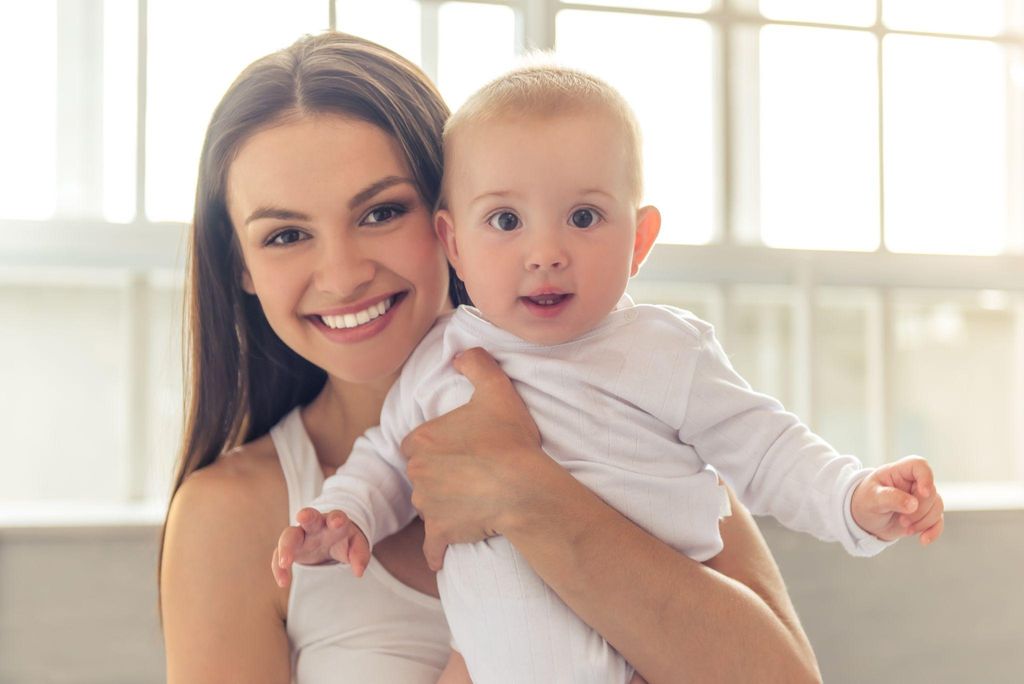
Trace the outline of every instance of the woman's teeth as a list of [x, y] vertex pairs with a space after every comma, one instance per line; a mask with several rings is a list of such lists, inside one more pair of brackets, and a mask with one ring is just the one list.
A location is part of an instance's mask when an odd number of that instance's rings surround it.
[[333, 329], [343, 329], [354, 328], [367, 323], [372, 320], [384, 314], [393, 304], [393, 297], [389, 297], [366, 309], [358, 312], [338, 315], [325, 315], [319, 316], [325, 325]]

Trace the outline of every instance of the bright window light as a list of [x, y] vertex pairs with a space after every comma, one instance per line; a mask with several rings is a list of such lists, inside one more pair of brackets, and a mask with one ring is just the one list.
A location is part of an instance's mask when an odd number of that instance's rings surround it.
[[337, 30], [356, 35], [378, 43], [400, 54], [416, 64], [422, 64], [421, 11], [421, 3], [416, 0], [375, 0], [371, 3], [364, 0], [335, 0]]
[[569, 10], [558, 13], [556, 26], [557, 52], [569, 62], [606, 79], [622, 93], [638, 115], [643, 135], [645, 203], [655, 204], [661, 211], [663, 220], [659, 241], [696, 244], [710, 242], [714, 232], [714, 205], [717, 189], [713, 151], [715, 136], [712, 97], [712, 32], [709, 24], [700, 20]]
[[146, 204], [148, 218], [157, 221], [189, 221], [192, 214], [199, 156], [207, 124], [218, 101], [232, 81], [247, 64], [267, 53], [287, 46], [305, 33], [317, 33], [327, 28], [328, 19], [325, 4], [318, 0], [305, 0], [283, 3], [272, 0], [150, 0], [149, 5]]
[[0, 165], [0, 218], [45, 220], [53, 216], [56, 202], [57, 14], [56, 0], [23, 3], [6, 3], [0, 7], [0, 64], [4, 65], [4, 104], [0, 109], [0, 147], [3, 159]]
[[1005, 0], [884, 0], [882, 16], [884, 23], [890, 28], [908, 30], [940, 32], [980, 35], [994, 35], [1006, 29], [1006, 10], [1011, 3]]
[[509, 7], [463, 2], [447, 2], [441, 6], [439, 13], [438, 60], [438, 86], [450, 108], [454, 111], [479, 87], [514, 65], [516, 46], [515, 14]]
[[773, 19], [819, 22], [864, 26], [873, 24], [876, 16], [876, 0], [760, 0], [759, 6], [762, 14], [766, 17]]
[[886, 241], [890, 250], [938, 253], [995, 254], [1006, 249], [1008, 188], [1006, 74], [1004, 49], [994, 44], [971, 40], [891, 35], [883, 42], [884, 89], [885, 203]]
[[633, 9], [646, 9], [695, 13], [708, 11], [713, 5], [711, 0], [582, 0], [582, 4], [617, 7]]
[[766, 26], [760, 33], [760, 191], [762, 239], [769, 246], [791, 248], [873, 250], [879, 245], [879, 206], [876, 43], [873, 35], [856, 31], [779, 26]]
[[113, 222], [131, 222], [135, 216], [136, 194], [137, 107], [138, 19], [136, 2], [108, 2], [104, 2], [103, 66], [103, 213], [106, 219]]

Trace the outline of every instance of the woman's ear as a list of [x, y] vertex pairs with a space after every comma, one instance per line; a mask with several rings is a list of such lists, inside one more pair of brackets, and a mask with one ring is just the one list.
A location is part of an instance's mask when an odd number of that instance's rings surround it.
[[653, 206], [645, 206], [638, 210], [636, 231], [633, 249], [633, 255], [630, 276], [635, 276], [638, 272], [641, 265], [649, 254], [655, 242], [660, 230], [661, 218], [659, 210]]
[[439, 239], [444, 247], [447, 258], [457, 274], [461, 278], [461, 272], [458, 248], [452, 215], [448, 210], [440, 209], [435, 213], [434, 222], [435, 231]]
[[254, 295], [256, 294], [251, 275], [247, 268], [243, 267], [241, 275], [241, 284], [243, 291], [250, 295]]

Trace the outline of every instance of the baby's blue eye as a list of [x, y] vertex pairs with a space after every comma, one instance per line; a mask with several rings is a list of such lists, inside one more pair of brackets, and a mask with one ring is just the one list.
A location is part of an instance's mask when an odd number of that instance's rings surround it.
[[591, 227], [597, 223], [598, 218], [595, 212], [590, 209], [580, 209], [573, 212], [571, 219], [572, 224], [578, 228], [587, 228]]
[[507, 232], [514, 230], [520, 226], [520, 221], [518, 216], [514, 213], [505, 211], [497, 213], [488, 220], [489, 225], [499, 230]]

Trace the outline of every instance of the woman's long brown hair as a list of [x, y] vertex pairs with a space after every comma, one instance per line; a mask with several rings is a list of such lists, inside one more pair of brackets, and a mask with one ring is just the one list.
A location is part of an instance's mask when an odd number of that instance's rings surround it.
[[[435, 205], [442, 175], [441, 131], [449, 112], [436, 88], [419, 68], [388, 49], [351, 35], [332, 32], [303, 38], [287, 48], [252, 63], [231, 85], [213, 114], [202, 149], [194, 216], [187, 255], [185, 301], [185, 419], [183, 443], [173, 482], [172, 499], [189, 475], [215, 461], [221, 453], [264, 435], [292, 408], [309, 403], [325, 384], [326, 373], [291, 350], [273, 333], [256, 298], [241, 289], [242, 262], [227, 209], [226, 182], [229, 166], [242, 145], [256, 132], [294, 115], [335, 114], [370, 122], [393, 136], [400, 146], [425, 204]], [[454, 304], [468, 301], [464, 288], [450, 268], [450, 296]]]

